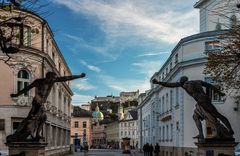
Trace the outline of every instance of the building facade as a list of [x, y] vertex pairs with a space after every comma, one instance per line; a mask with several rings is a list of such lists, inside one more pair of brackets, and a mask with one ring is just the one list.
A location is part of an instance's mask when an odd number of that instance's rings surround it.
[[122, 138], [130, 138], [130, 146], [133, 148], [138, 148], [138, 137], [139, 133], [138, 128], [138, 112], [135, 110], [130, 110], [125, 114], [124, 119], [119, 122], [119, 144], [120, 148], [123, 148], [123, 142]]
[[105, 129], [106, 137], [106, 141], [108, 146], [114, 149], [119, 149], [119, 122], [117, 121], [110, 123], [106, 125]]
[[[0, 53], [0, 69], [4, 74], [1, 75], [0, 88], [1, 88], [0, 101], [1, 124], [0, 137], [1, 138], [0, 145], [0, 150], [8, 150], [4, 143], [6, 142], [6, 137], [15, 131], [20, 123], [27, 115], [31, 107], [31, 102], [34, 96], [34, 89], [30, 90], [27, 94], [12, 99], [9, 94], [16, 93], [36, 79], [45, 77], [46, 73], [50, 71], [56, 72], [57, 76], [71, 75], [71, 72], [65, 60], [54, 39], [53, 33], [47, 22], [42, 18], [36, 14], [25, 10], [13, 10], [11, 12], [0, 9], [1, 21], [13, 17], [20, 15], [27, 18], [24, 19], [23, 26], [23, 42], [19, 52], [11, 56], [11, 58], [6, 64], [5, 61], [7, 59], [6, 54]], [[69, 152], [70, 146], [70, 142], [69, 135], [70, 137], [71, 97], [73, 94], [69, 86], [69, 82], [55, 83], [53, 87], [46, 103], [45, 103], [47, 111], [47, 120], [43, 130], [43, 134], [48, 144], [46, 148], [46, 155], [51, 155]], [[21, 42], [16, 36], [13, 41], [13, 44]], [[17, 27], [13, 31], [16, 33], [21, 30]]]
[[77, 106], [74, 106], [71, 120], [71, 144], [74, 144], [74, 139], [76, 138], [80, 140], [80, 145], [84, 146], [87, 145], [90, 147], [92, 142], [92, 114], [91, 112], [81, 108]]
[[[139, 126], [140, 134], [139, 140], [141, 147], [146, 143], [154, 144], [159, 143], [161, 147], [161, 155], [166, 156], [181, 156], [187, 153], [196, 155], [196, 148], [193, 137], [198, 134], [192, 115], [196, 104], [195, 100], [186, 93], [181, 87], [177, 88], [165, 88], [158, 85], [151, 84], [151, 89], [147, 91], [139, 96], [139, 104], [138, 108], [139, 118]], [[200, 33], [181, 39], [180, 41], [172, 51], [169, 57], [160, 70], [153, 75], [151, 79], [156, 79], [167, 82], [178, 82], [181, 76], [188, 76], [190, 80], [201, 80], [206, 81], [215, 85], [209, 76], [203, 74], [203, 71], [207, 62], [207, 53], [219, 50], [221, 43], [218, 37], [226, 31], [219, 29], [220, 21], [230, 26], [232, 21], [223, 19], [210, 13], [223, 5], [224, 1], [212, 0], [200, 0], [195, 4], [195, 8], [199, 8], [200, 12]], [[238, 143], [240, 140], [240, 134], [237, 132], [239, 128], [238, 120], [240, 116], [240, 112], [235, 108], [237, 107], [235, 98], [228, 95], [226, 101], [223, 101], [217, 94], [210, 90], [207, 92], [211, 98], [214, 105], [220, 113], [227, 117], [236, 133], [234, 136]], [[212, 138], [214, 131], [211, 126], [204, 122], [203, 123], [205, 138]], [[228, 17], [235, 16], [233, 11]], [[218, 22], [214, 22], [215, 19]], [[223, 25], [221, 28], [224, 29]]]

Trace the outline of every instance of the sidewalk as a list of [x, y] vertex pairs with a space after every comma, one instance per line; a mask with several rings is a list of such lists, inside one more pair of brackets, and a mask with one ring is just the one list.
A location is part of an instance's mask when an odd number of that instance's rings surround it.
[[87, 152], [74, 152], [74, 153], [67, 156], [143, 156], [144, 154], [133, 150], [132, 149], [131, 154], [122, 154], [122, 150], [118, 150], [104, 149], [91, 149]]

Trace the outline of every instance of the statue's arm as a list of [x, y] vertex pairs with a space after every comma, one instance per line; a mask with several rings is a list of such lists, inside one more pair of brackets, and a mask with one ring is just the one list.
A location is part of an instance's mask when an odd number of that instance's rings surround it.
[[166, 87], [174, 88], [175, 87], [179, 87], [182, 85], [178, 82], [174, 83], [171, 83], [159, 81], [157, 79], [153, 79], [152, 82], [154, 84], [158, 84], [163, 86]]
[[9, 96], [14, 97], [19, 97], [17, 96], [21, 95], [25, 93], [34, 87], [35, 87], [37, 82], [36, 81], [36, 80], [29, 85], [24, 88], [17, 93], [16, 94], [12, 94]]
[[61, 77], [57, 77], [55, 80], [55, 82], [62, 82], [76, 79], [85, 77], [85, 75], [87, 74], [83, 73], [79, 75], [65, 76]]
[[204, 87], [212, 89], [218, 93], [219, 93], [220, 96], [225, 96], [225, 93], [221, 92], [218, 88], [211, 84], [204, 81], [201, 81], [202, 86], [204, 86]]

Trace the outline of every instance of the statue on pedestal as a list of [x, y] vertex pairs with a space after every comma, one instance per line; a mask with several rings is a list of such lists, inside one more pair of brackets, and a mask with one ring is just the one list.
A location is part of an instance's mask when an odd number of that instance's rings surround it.
[[212, 85], [208, 83], [201, 80], [195, 80], [189, 81], [187, 76], [183, 76], [180, 78], [180, 82], [172, 83], [162, 82], [155, 79], [152, 80], [153, 84], [158, 84], [163, 86], [172, 88], [175, 87], [181, 87], [191, 96], [196, 100], [197, 104], [196, 103], [196, 108], [194, 111], [193, 118], [195, 122], [198, 129], [199, 133], [195, 138], [197, 138], [199, 142], [204, 142], [204, 138], [201, 120], [205, 120], [210, 123], [214, 126], [217, 132], [215, 136], [216, 139], [232, 139], [233, 137], [234, 132], [227, 118], [218, 112], [214, 105], [211, 102], [211, 100], [208, 95], [204, 92], [203, 87], [209, 88], [214, 90], [215, 91], [221, 96], [225, 96], [226, 95], [219, 90], [219, 89]]
[[11, 94], [11, 97], [16, 97], [20, 95], [25, 93], [31, 89], [35, 87], [35, 96], [33, 99], [32, 103], [32, 107], [26, 118], [22, 121], [17, 129], [14, 134], [7, 136], [7, 142], [11, 142], [16, 141], [20, 142], [23, 141], [34, 141], [38, 142], [39, 140], [43, 138], [40, 133], [46, 120], [47, 120], [46, 109], [45, 111], [44, 102], [45, 104], [47, 99], [54, 84], [54, 83], [67, 81], [85, 77], [85, 74], [83, 73], [79, 75], [57, 77], [56, 73], [52, 72], [48, 72], [46, 75], [46, 78], [37, 79], [27, 86], [21, 90], [16, 94]]

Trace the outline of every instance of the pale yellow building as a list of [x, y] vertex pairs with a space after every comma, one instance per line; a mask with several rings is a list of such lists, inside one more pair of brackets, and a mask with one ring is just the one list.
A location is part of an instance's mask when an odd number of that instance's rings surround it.
[[[6, 141], [6, 136], [13, 133], [17, 128], [19, 124], [27, 115], [31, 107], [31, 102], [34, 95], [34, 89], [30, 90], [27, 94], [11, 99], [10, 94], [15, 93], [32, 82], [36, 79], [45, 77], [46, 73], [53, 70], [58, 76], [71, 75], [71, 72], [54, 38], [53, 33], [46, 20], [34, 13], [22, 10], [20, 11], [14, 10], [10, 13], [0, 9], [0, 21], [21, 15], [21, 16], [25, 17], [23, 24], [23, 44], [18, 53], [11, 55], [12, 58], [6, 63], [3, 61], [7, 59], [6, 55], [0, 52], [0, 72], [1, 70], [0, 83], [0, 115], [1, 113], [0, 122], [0, 150], [7, 150], [7, 146], [4, 144]], [[69, 82], [55, 83], [53, 87], [46, 103], [45, 103], [47, 111], [47, 120], [43, 130], [43, 134], [48, 144], [46, 148], [46, 155], [57, 155], [61, 153], [67, 153], [70, 149], [70, 123], [71, 97], [73, 94], [69, 86]], [[20, 28], [15, 26], [14, 33], [18, 33]], [[19, 43], [19, 38], [14, 38], [13, 43]]]
[[119, 140], [120, 142], [119, 137], [119, 122], [117, 121], [110, 123], [105, 126], [106, 139], [107, 145], [112, 145], [110, 146], [114, 149], [119, 149]]

